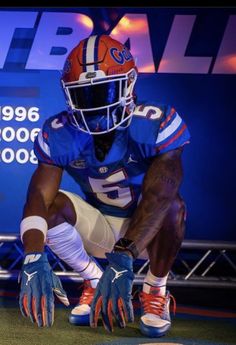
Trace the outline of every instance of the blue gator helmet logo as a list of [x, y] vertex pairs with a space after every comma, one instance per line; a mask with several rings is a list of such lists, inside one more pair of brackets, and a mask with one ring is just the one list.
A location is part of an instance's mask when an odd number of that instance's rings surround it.
[[115, 48], [110, 48], [110, 54], [113, 59], [114, 60], [119, 64], [123, 64], [127, 61], [129, 61], [133, 58], [130, 52], [126, 47], [121, 51], [118, 49], [114, 47]]

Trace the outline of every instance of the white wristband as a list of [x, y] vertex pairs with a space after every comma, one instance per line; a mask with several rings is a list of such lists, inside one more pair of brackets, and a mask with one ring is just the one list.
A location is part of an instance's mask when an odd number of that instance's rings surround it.
[[20, 235], [22, 243], [23, 241], [23, 236], [25, 232], [32, 229], [36, 229], [41, 231], [44, 235], [44, 243], [46, 240], [46, 236], [48, 228], [47, 222], [46, 221], [43, 217], [39, 216], [30, 216], [23, 219], [22, 220], [20, 224]]

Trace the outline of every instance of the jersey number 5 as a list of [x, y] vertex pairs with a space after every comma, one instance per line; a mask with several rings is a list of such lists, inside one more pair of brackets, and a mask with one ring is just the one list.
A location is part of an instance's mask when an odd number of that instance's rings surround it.
[[92, 189], [98, 199], [104, 203], [110, 205], [122, 208], [126, 208], [133, 200], [132, 192], [130, 187], [124, 187], [120, 184], [127, 178], [125, 173], [122, 168], [121, 170], [117, 171], [109, 176], [105, 179], [97, 179], [89, 177], [89, 181]]

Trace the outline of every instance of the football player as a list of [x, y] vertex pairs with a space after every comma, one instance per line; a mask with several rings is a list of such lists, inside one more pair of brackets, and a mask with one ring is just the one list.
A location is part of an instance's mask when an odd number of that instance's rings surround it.
[[[138, 104], [134, 90], [138, 72], [133, 56], [126, 46], [106, 35], [92, 35], [82, 41], [71, 51], [66, 60], [61, 80], [68, 108], [46, 120], [34, 143], [34, 150], [38, 160], [38, 166], [33, 175], [29, 186], [20, 231], [25, 253], [21, 274], [20, 306], [22, 313], [40, 326], [51, 326], [53, 322], [54, 292], [66, 306], [69, 302], [58, 277], [54, 274], [44, 251], [45, 244], [85, 280], [84, 289], [78, 304], [72, 310], [68, 320], [73, 324], [96, 327], [100, 315], [106, 330], [113, 331], [114, 318], [120, 327], [125, 327], [127, 322], [132, 322], [134, 318], [131, 298], [134, 277], [133, 262], [136, 258], [149, 259], [150, 263], [140, 295], [142, 310], [140, 329], [143, 334], [150, 337], [160, 337], [170, 329], [171, 321], [169, 308], [171, 295], [166, 286], [169, 273], [183, 240], [185, 221], [185, 204], [179, 193], [183, 172], [181, 158], [184, 145], [189, 142], [190, 135], [185, 123], [173, 106], [153, 103]], [[63, 172], [67, 172], [78, 183], [78, 190], [65, 191], [60, 189]], [[108, 262], [104, 272], [94, 258], [107, 258]]]

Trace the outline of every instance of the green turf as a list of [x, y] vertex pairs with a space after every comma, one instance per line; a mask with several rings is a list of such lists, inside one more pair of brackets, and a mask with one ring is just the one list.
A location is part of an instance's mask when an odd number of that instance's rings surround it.
[[131, 324], [124, 329], [120, 329], [116, 328], [112, 334], [107, 333], [101, 325], [96, 329], [92, 329], [88, 327], [83, 327], [73, 326], [69, 324], [68, 319], [69, 310], [62, 308], [57, 308], [55, 314], [55, 321], [53, 327], [49, 328], [39, 328], [35, 325], [31, 323], [29, 319], [22, 317], [18, 308], [0, 308], [0, 345], [80, 345], [117, 344], [129, 344], [154, 343], [152, 342], [161, 343], [172, 342], [190, 345], [204, 344], [225, 345], [236, 345], [236, 324], [235, 320], [229, 319], [196, 319], [185, 317], [174, 317], [171, 331], [164, 337], [158, 340], [146, 338], [140, 334], [138, 326], [138, 318], [134, 324]]

